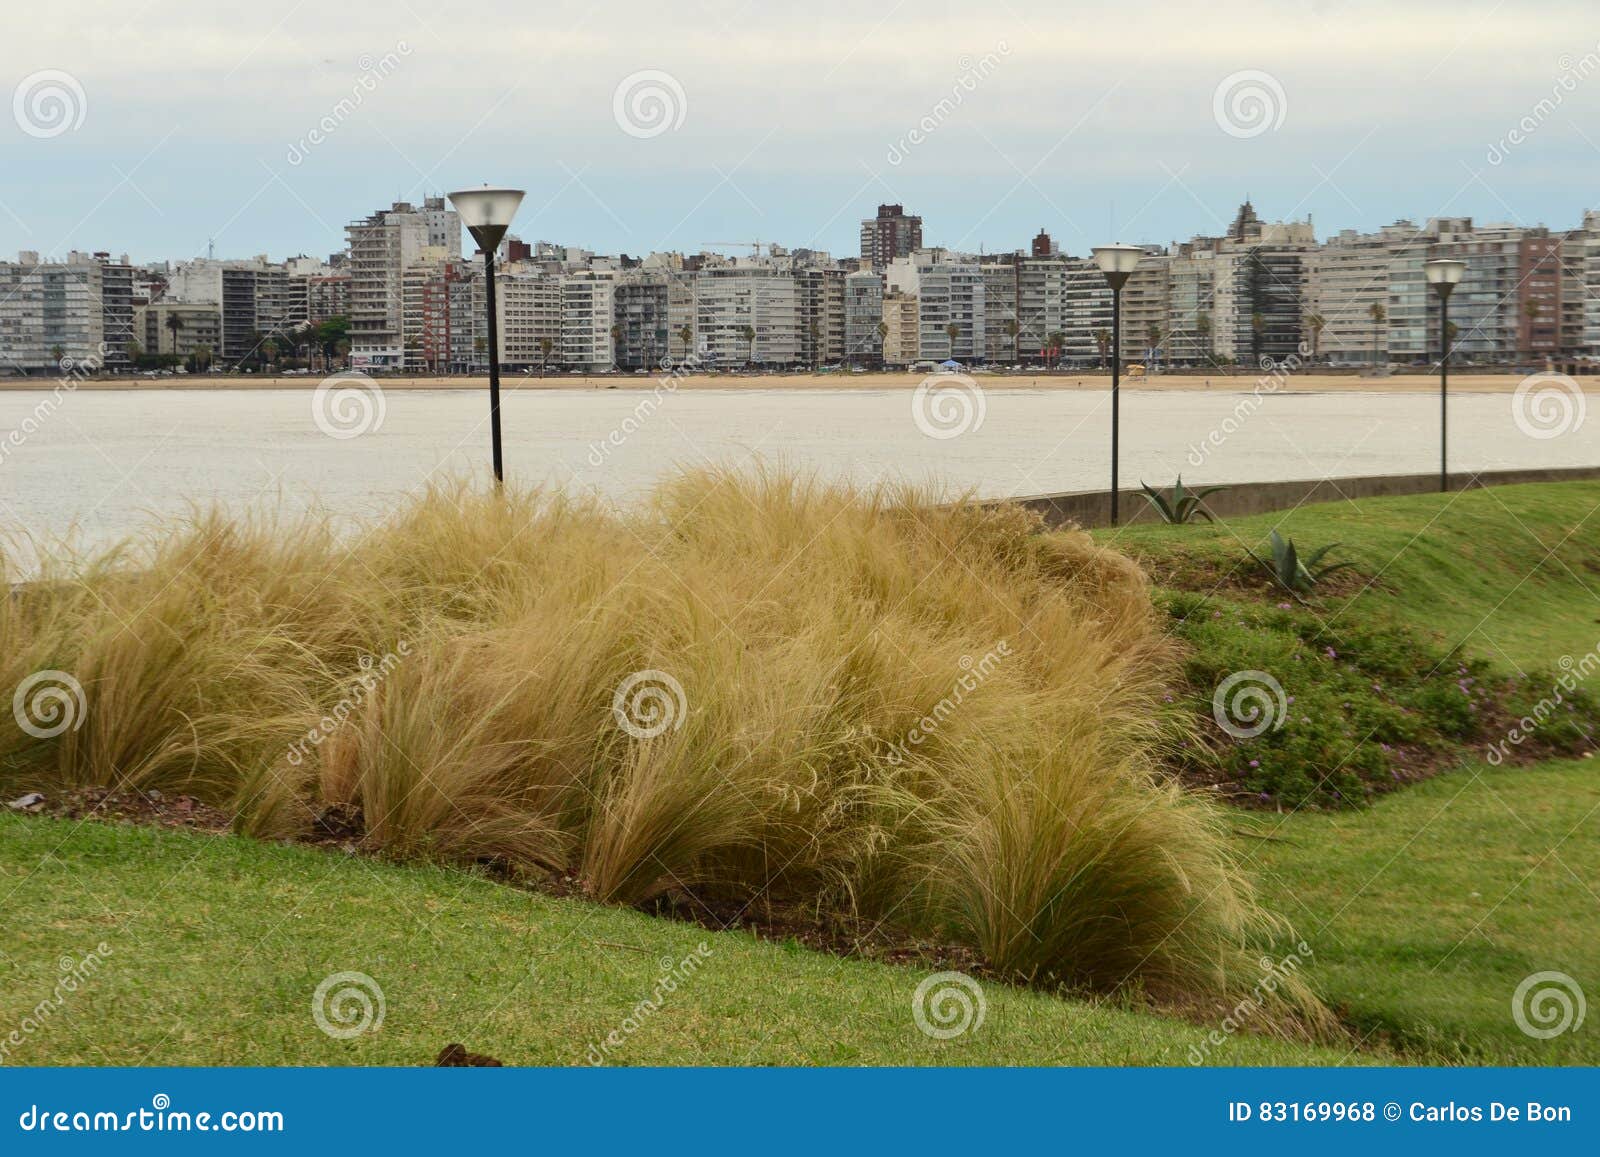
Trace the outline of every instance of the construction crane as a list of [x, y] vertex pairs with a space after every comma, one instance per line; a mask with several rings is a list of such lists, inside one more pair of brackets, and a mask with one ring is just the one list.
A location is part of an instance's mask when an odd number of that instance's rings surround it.
[[702, 241], [697, 243], [703, 246], [742, 246], [749, 245], [752, 249], [752, 257], [760, 257], [762, 243], [760, 239], [755, 240], [721, 241]]

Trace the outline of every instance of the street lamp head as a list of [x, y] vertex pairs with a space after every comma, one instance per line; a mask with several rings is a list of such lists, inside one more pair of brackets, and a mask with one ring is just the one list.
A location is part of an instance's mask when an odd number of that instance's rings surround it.
[[1099, 268], [1114, 289], [1120, 289], [1137, 266], [1143, 252], [1139, 247], [1125, 244], [1112, 244], [1093, 248], [1092, 253]]
[[1455, 259], [1436, 259], [1425, 262], [1425, 271], [1427, 282], [1434, 286], [1436, 293], [1441, 297], [1448, 297], [1453, 287], [1461, 281], [1467, 268], [1466, 262]]
[[524, 196], [524, 191], [506, 188], [492, 188], [486, 185], [478, 188], [457, 191], [448, 194], [449, 199], [466, 227], [485, 254], [493, 253], [503, 238]]

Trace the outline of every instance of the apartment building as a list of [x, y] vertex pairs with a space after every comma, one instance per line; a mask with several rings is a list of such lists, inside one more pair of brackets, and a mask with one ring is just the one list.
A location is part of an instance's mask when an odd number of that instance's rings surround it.
[[891, 289], [883, 293], [882, 301], [882, 315], [883, 335], [882, 356], [885, 367], [902, 368], [920, 359], [919, 302], [915, 295]]
[[1563, 237], [1540, 230], [1520, 238], [1518, 252], [1517, 310], [1517, 349], [1519, 356], [1532, 364], [1555, 361], [1562, 353], [1563, 292], [1564, 284], [1562, 256]]
[[822, 264], [807, 264], [795, 270], [799, 298], [801, 343], [799, 364], [809, 366], [840, 363], [844, 359], [846, 351], [845, 318], [845, 272], [841, 267]]
[[214, 361], [219, 355], [222, 330], [220, 308], [214, 305], [163, 299], [134, 307], [134, 336], [146, 353], [175, 357], [184, 362]]
[[496, 271], [497, 329], [502, 364], [508, 368], [542, 371], [562, 366], [562, 297], [560, 276], [519, 265]]
[[918, 360], [973, 362], [984, 360], [986, 347], [986, 318], [984, 274], [978, 260], [935, 248], [918, 250], [908, 256], [891, 260], [884, 275], [888, 288], [918, 300]]
[[985, 342], [985, 361], [1009, 364], [1016, 361], [1018, 335], [1020, 331], [1018, 297], [1018, 254], [1006, 254], [980, 261], [984, 280]]
[[643, 369], [653, 371], [659, 369], [661, 360], [671, 347], [669, 281], [666, 273], [635, 272], [622, 275], [617, 279], [613, 303], [617, 367], [628, 370]]
[[105, 333], [101, 297], [101, 266], [91, 262], [43, 263], [36, 252], [22, 252], [16, 262], [0, 262], [0, 371], [13, 374], [60, 373], [63, 359], [89, 364], [98, 359]]
[[402, 200], [346, 227], [349, 273], [348, 300], [352, 366], [376, 370], [401, 368], [406, 362], [404, 319], [406, 270], [424, 261], [425, 251], [432, 251], [438, 261], [459, 261], [462, 255], [459, 218], [442, 197], [429, 197], [420, 208]]
[[763, 259], [741, 260], [732, 264], [700, 269], [695, 276], [696, 298], [696, 338], [700, 357], [710, 366], [728, 368], [752, 363], [762, 366], [789, 367], [801, 363], [803, 324], [799, 284], [789, 268], [768, 263]]
[[1121, 346], [1126, 360], [1138, 360], [1151, 365], [1167, 361], [1166, 347], [1169, 306], [1168, 292], [1170, 259], [1164, 253], [1147, 251], [1123, 288], [1121, 306]]
[[587, 270], [564, 275], [560, 279], [561, 307], [561, 354], [563, 364], [569, 369], [587, 372], [603, 372], [611, 369], [617, 364], [613, 336], [616, 277], [614, 270]]
[[[1039, 356], [1055, 358], [1060, 365], [1084, 368], [1108, 365], [1111, 346], [1113, 302], [1112, 293], [1103, 273], [1092, 259], [1064, 258], [1060, 260], [1061, 296], [1060, 323], [1044, 335], [1045, 345]], [[1023, 317], [1026, 323], [1030, 316], [1024, 299]]]
[[881, 272], [894, 260], [907, 257], [923, 247], [921, 216], [907, 216], [902, 204], [879, 204], [875, 217], [862, 221], [860, 229], [860, 259], [874, 270]]
[[884, 295], [882, 278], [872, 271], [857, 271], [846, 274], [843, 280], [843, 323], [845, 344], [844, 359], [850, 365], [868, 368], [881, 366], [884, 360], [882, 329]]
[[1190, 242], [1172, 246], [1167, 263], [1167, 310], [1165, 348], [1167, 362], [1179, 365], [1203, 365], [1215, 356], [1215, 301], [1216, 271], [1219, 265], [1217, 250], [1213, 245]]

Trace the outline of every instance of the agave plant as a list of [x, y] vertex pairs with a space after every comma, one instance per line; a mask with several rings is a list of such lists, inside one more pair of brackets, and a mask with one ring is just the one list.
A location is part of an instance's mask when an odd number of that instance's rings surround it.
[[1316, 549], [1302, 559], [1298, 553], [1292, 539], [1285, 539], [1275, 530], [1270, 533], [1269, 543], [1271, 550], [1270, 558], [1251, 552], [1252, 557], [1270, 571], [1278, 582], [1288, 590], [1302, 593], [1307, 592], [1329, 575], [1337, 571], [1355, 565], [1351, 562], [1326, 563], [1322, 561], [1340, 544], [1329, 544]]
[[1214, 493], [1225, 490], [1226, 486], [1214, 486], [1195, 491], [1186, 491], [1180, 475], [1174, 485], [1170, 499], [1141, 481], [1141, 486], [1146, 500], [1164, 522], [1178, 524], [1187, 523], [1198, 517], [1210, 521], [1214, 521], [1213, 515], [1203, 506], [1204, 499]]

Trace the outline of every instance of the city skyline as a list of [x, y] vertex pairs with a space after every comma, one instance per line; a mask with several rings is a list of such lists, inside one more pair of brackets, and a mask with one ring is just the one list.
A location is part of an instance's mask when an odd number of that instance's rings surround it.
[[[903, 202], [947, 226], [940, 240], [958, 250], [1006, 250], [1044, 223], [1072, 253], [1109, 238], [1160, 243], [1219, 228], [1245, 193], [1278, 216], [1371, 230], [1405, 217], [1460, 216], [1551, 228], [1581, 215], [1600, 156], [1583, 122], [1600, 110], [1600, 50], [1576, 3], [1510, 13], [1491, 3], [1422, 4], [1396, 15], [1370, 3], [1240, 4], [1202, 18], [1165, 3], [1126, 12], [1059, 13], [1025, 2], [998, 13], [825, 5], [826, 21], [709, 4], [701, 24], [646, 5], [566, 6], [531, 16], [494, 3], [447, 20], [408, 8], [359, 4], [319, 16], [314, 36], [291, 11], [241, 8], [225, 27], [192, 19], [206, 5], [172, 4], [130, 26], [80, 3], [57, 6], [18, 30], [5, 151], [26, 178], [0, 192], [0, 251], [119, 248], [138, 261], [202, 255], [335, 251], [352, 205], [383, 204], [487, 179], [529, 188], [522, 234], [573, 240], [602, 252], [697, 251], [703, 238], [746, 237], [847, 253], [862, 202]], [[1400, 114], [1424, 107], [1450, 111], [1419, 135]], [[65, 103], [60, 121], [34, 98], [55, 94]]]

